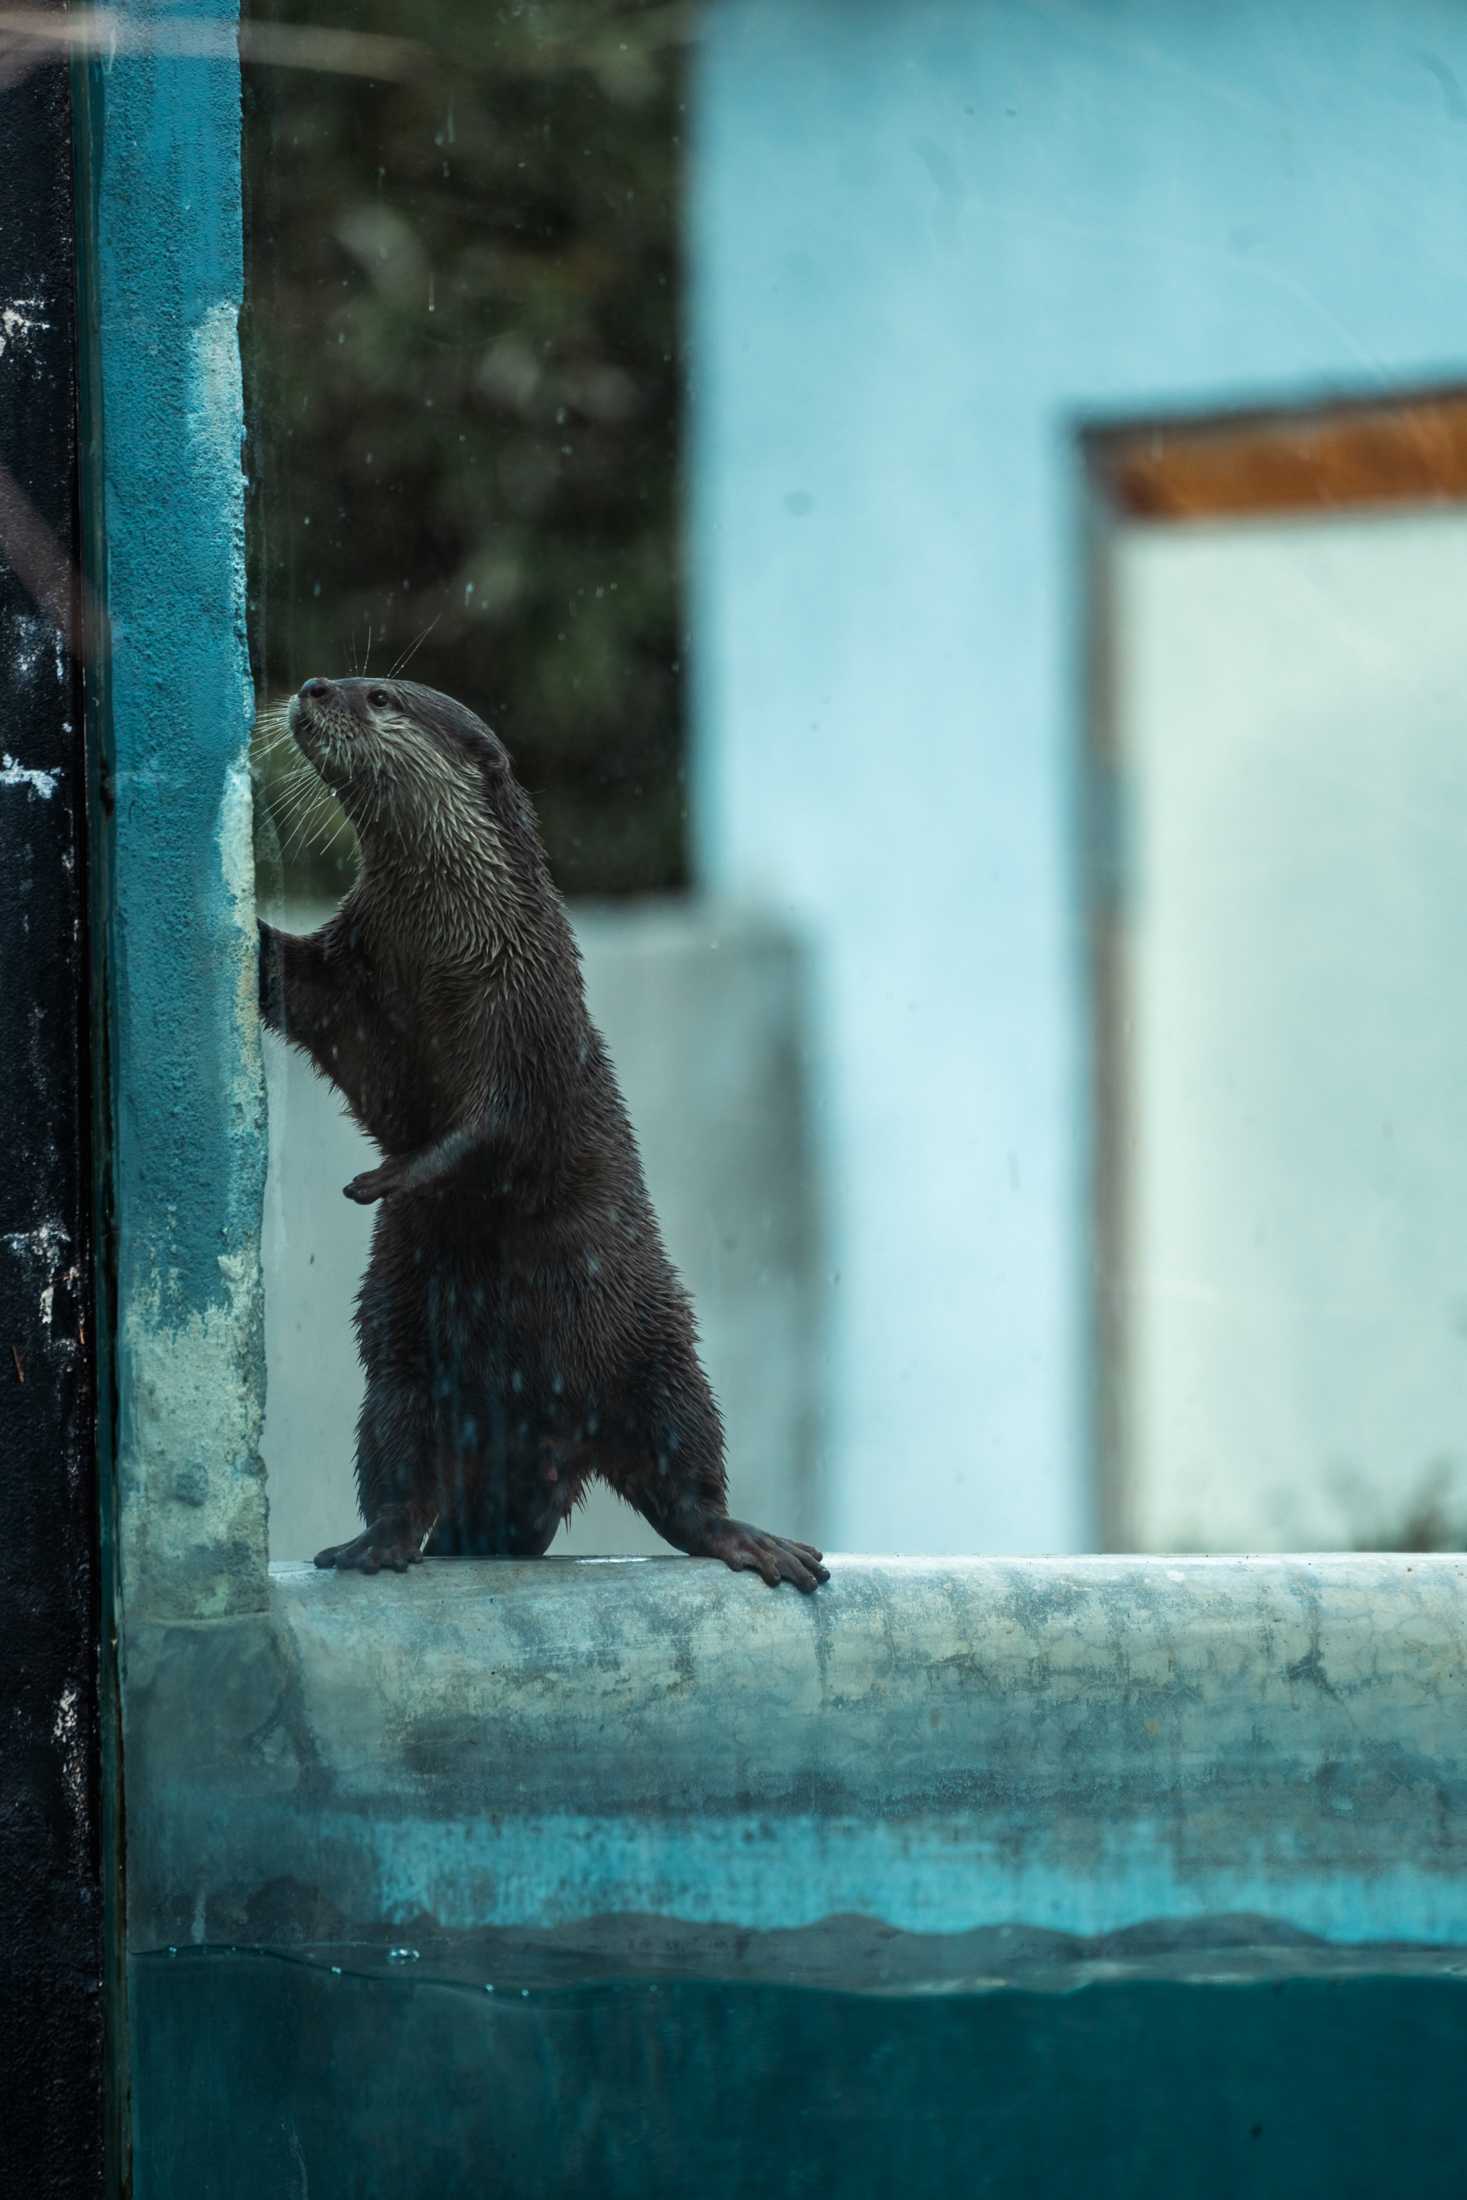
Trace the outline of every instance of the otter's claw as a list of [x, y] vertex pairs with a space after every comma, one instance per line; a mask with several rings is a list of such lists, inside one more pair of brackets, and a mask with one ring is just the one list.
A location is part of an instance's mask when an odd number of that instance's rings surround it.
[[369, 1171], [361, 1173], [350, 1181], [343, 1189], [344, 1196], [358, 1204], [369, 1205], [390, 1196], [400, 1188], [401, 1170], [397, 1163], [388, 1161]]

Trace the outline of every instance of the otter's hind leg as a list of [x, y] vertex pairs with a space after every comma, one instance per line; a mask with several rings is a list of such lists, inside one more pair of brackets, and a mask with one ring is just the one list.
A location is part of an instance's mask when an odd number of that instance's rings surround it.
[[830, 1577], [820, 1550], [731, 1518], [727, 1511], [722, 1429], [717, 1408], [700, 1366], [675, 1366], [673, 1380], [662, 1370], [634, 1388], [617, 1420], [616, 1440], [598, 1462], [598, 1472], [672, 1545], [690, 1555], [720, 1558], [731, 1570], [755, 1570], [771, 1588], [786, 1580], [808, 1594]]
[[370, 1373], [358, 1423], [357, 1478], [360, 1508], [367, 1525], [361, 1535], [316, 1553], [316, 1566], [375, 1573], [384, 1567], [401, 1572], [422, 1559], [425, 1542], [436, 1520], [431, 1461], [431, 1415], [426, 1393], [409, 1381]]
[[399, 1244], [389, 1215], [379, 1209], [368, 1266], [359, 1293], [356, 1314], [358, 1345], [366, 1381], [357, 1423], [356, 1482], [364, 1533], [317, 1553], [316, 1565], [374, 1573], [385, 1567], [401, 1572], [421, 1558], [424, 1544], [443, 1502], [434, 1475], [434, 1411], [422, 1350], [421, 1278], [406, 1248]]

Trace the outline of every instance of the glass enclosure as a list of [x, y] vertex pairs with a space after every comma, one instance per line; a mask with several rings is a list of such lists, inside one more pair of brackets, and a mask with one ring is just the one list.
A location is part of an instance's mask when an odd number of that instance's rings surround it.
[[78, 28], [96, 572], [112, 624], [87, 700], [108, 755], [97, 807], [115, 1187], [118, 1591], [129, 2079], [138, 2194], [771, 2193], [1461, 2191], [1455, 2087], [1467, 1939], [1462, 1528], [1467, 1518], [1467, 1005], [1455, 980], [1467, 938], [1467, 328], [1455, 276], [1467, 157], [1467, 17], [1432, 0], [1294, 6], [835, 0], [267, 1], [194, 14], [152, 1]]
[[[1184, 11], [790, 7], [402, 9], [257, 8], [245, 24], [250, 636], [257, 695], [257, 860], [265, 913], [309, 931], [350, 886], [357, 837], [279, 716], [308, 677], [404, 673], [461, 700], [496, 729], [536, 807], [673, 1259], [693, 1290], [739, 1503], [816, 1542], [887, 1551], [1452, 1547], [1464, 1516], [1455, 961], [1465, 909], [1456, 850], [1461, 327], [1442, 271], [1456, 202], [1452, 38], [1369, 9], [1197, 24]], [[299, 1559], [348, 1522], [360, 1374], [350, 1310], [373, 1219], [338, 1196], [371, 1151], [306, 1060], [271, 1039], [267, 1233], [271, 1551]], [[646, 1521], [598, 1489], [557, 1549], [662, 1549]]]

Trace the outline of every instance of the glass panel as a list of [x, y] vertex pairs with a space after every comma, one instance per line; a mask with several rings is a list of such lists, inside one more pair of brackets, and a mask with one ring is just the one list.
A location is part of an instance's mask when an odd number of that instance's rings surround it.
[[[498, 730], [535, 802], [554, 881], [570, 897], [589, 995], [632, 1109], [658, 1214], [700, 1311], [709, 1369], [741, 1448], [740, 1503], [809, 1534], [820, 1388], [813, 1158], [806, 1126], [806, 943], [777, 907], [691, 893], [682, 395], [687, 378], [682, 184], [688, 26], [676, 12], [533, 11], [476, 26], [455, 9], [409, 25], [385, 9], [387, 80], [292, 69], [259, 77], [249, 100], [252, 643], [262, 712], [257, 836], [264, 913], [297, 934], [324, 923], [361, 865], [356, 830], [301, 756], [280, 707], [311, 673], [405, 676], [458, 698]], [[267, 1221], [273, 1553], [295, 1559], [348, 1536], [360, 1368], [349, 1315], [375, 1218], [339, 1196], [373, 1156], [305, 1055], [271, 1045], [272, 1168]], [[650, 1524], [594, 1482], [560, 1549], [665, 1550]], [[530, 1083], [560, 1073], [533, 1058], [518, 1066]], [[555, 1467], [569, 1496], [581, 1477], [567, 1455]], [[553, 1032], [525, 1042], [546, 1056]]]
[[[303, 64], [251, 69], [247, 104], [251, 642], [259, 696], [257, 847], [265, 913], [297, 934], [324, 922], [360, 870], [359, 834], [286, 726], [287, 701], [311, 678], [422, 682], [491, 724], [533, 800], [674, 1263], [690, 1287], [728, 1433], [737, 1507], [798, 1537], [900, 1551], [1450, 1542], [1461, 1513], [1454, 1374], [1464, 1289], [1453, 1261], [1450, 968], [1460, 919], [1437, 783], [1451, 763], [1453, 524], [1415, 516], [1463, 494], [1453, 344], [1429, 240], [1366, 181], [1394, 160], [1398, 114], [1420, 119], [1404, 161], [1424, 204], [1453, 160], [1438, 77], [1412, 63], [1389, 99], [1372, 64], [1297, 39], [1296, 74], [1241, 21], [1192, 57], [1184, 29], [897, 9], [884, 26], [825, 7], [433, 9], [326, 20], [292, 1], [252, 13], [244, 50]], [[347, 1540], [362, 1373], [349, 1311], [380, 1210], [340, 1199], [375, 1151], [303, 1055], [271, 1039], [267, 1447], [276, 1558]], [[666, 1548], [592, 1473], [559, 1551]], [[1252, 793], [1214, 836], [1215, 904], [1186, 853], [1246, 745]], [[1315, 77], [1336, 87], [1295, 166], [1277, 148]], [[1174, 845], [1192, 903], [1173, 900], [1159, 868]]]
[[[1322, 2189], [1390, 2156], [1403, 2190], [1461, 2189], [1443, 2078], [1467, 1938], [1455, 1720], [1441, 1714], [1462, 1637], [1453, 1563], [1233, 1564], [1233, 1551], [1449, 1547], [1464, 1517], [1456, 1374], [1463, 1332], [1459, 827], [1466, 342], [1453, 270], [1467, 137], [1467, 27], [1434, 5], [1216, 9], [720, 0], [697, 6], [268, 0], [246, 12], [248, 552], [267, 1085], [268, 1594], [148, 1643], [129, 1671], [138, 1797], [166, 1796], [165, 1836], [131, 1842], [140, 2127], [181, 2191], [220, 2128], [252, 2190], [454, 2189], [948, 2192], [978, 2155], [1013, 2189], [1213, 2190]], [[1082, 1556], [1185, 1545], [1217, 1560]], [[1140, 2067], [1154, 2087], [1143, 2129], [1124, 2082]]]

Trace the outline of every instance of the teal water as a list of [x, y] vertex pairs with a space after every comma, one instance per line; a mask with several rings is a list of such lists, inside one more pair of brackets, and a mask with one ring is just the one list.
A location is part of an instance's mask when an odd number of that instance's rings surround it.
[[527, 1983], [511, 1969], [493, 1983], [433, 1975], [422, 1956], [325, 1947], [305, 1956], [208, 1947], [142, 1956], [131, 1965], [136, 2200], [417, 2200], [418, 2195], [585, 2195], [600, 2200], [806, 2195], [1085, 2195], [1087, 2200], [1235, 2200], [1240, 2197], [1467, 2195], [1467, 1976], [1399, 1969], [1217, 1980], [1097, 1975], [1058, 1988], [946, 1982], [873, 1991], [756, 1980], [653, 1977]]

